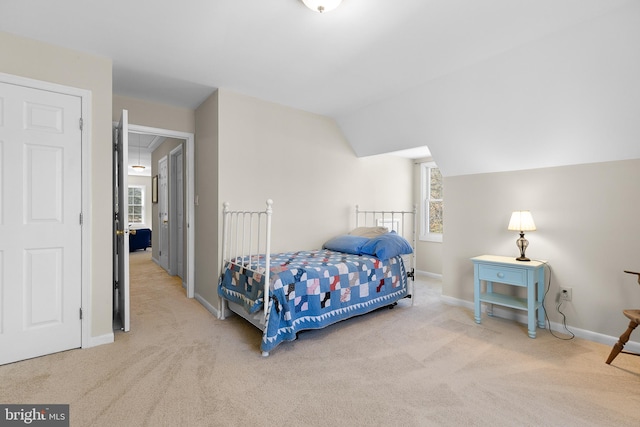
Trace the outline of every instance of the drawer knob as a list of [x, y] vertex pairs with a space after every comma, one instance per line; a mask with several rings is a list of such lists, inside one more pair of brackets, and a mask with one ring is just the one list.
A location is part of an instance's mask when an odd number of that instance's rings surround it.
[[504, 273], [500, 272], [498, 272], [497, 275], [498, 278], [502, 278], [504, 277]]

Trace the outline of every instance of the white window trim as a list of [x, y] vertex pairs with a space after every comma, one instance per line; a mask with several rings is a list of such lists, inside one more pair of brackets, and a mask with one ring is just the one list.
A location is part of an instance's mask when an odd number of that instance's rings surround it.
[[419, 241], [437, 242], [441, 243], [443, 240], [443, 233], [429, 233], [426, 226], [427, 222], [428, 208], [427, 204], [429, 188], [427, 184], [427, 179], [429, 176], [429, 168], [437, 168], [436, 162], [426, 162], [420, 164], [421, 174], [421, 190], [420, 197], [421, 195], [420, 212], [420, 232]]
[[146, 189], [144, 185], [128, 185], [127, 194], [127, 198], [128, 196], [128, 190], [131, 188], [135, 188], [140, 189], [141, 193], [142, 200], [141, 221], [140, 223], [134, 223], [129, 221], [129, 214], [127, 211], [127, 223], [130, 224], [144, 224], [145, 222], [146, 205], [145, 200], [146, 195], [145, 192]]

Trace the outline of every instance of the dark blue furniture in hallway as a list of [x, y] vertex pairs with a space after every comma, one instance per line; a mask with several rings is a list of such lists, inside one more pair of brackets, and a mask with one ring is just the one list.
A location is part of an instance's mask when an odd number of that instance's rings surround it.
[[130, 230], [129, 237], [129, 251], [132, 252], [141, 249], [145, 250], [151, 246], [151, 230], [147, 228], [140, 229]]

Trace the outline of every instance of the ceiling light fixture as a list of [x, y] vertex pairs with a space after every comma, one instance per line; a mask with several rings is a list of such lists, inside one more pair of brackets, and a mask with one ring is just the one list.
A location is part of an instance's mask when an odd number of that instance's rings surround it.
[[141, 135], [137, 134], [138, 138], [137, 137], [138, 145], [138, 164], [132, 166], [133, 169], [138, 172], [142, 172], [145, 168], [145, 166], [141, 164], [140, 157], [140, 145], [141, 147], [140, 140], [140, 136]]
[[302, 0], [305, 5], [310, 9], [320, 13], [328, 12], [337, 8], [340, 4], [342, 0]]

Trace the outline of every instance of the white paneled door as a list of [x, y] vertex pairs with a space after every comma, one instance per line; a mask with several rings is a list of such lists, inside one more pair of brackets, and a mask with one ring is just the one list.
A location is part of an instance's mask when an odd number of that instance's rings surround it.
[[159, 255], [158, 262], [161, 267], [169, 272], [169, 211], [168, 213], [169, 206], [168, 201], [169, 197], [168, 188], [168, 159], [166, 155], [158, 161], [158, 215], [160, 232], [159, 235]]
[[129, 245], [128, 202], [128, 110], [122, 110], [121, 118], [114, 134], [114, 156], [113, 160], [114, 182], [114, 259], [113, 263], [114, 267], [114, 319], [121, 330], [128, 332], [130, 328], [130, 299], [129, 266]]
[[0, 82], [0, 365], [82, 346], [81, 311], [82, 264], [81, 239], [82, 178], [81, 161], [82, 134], [81, 129], [82, 97]]

